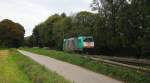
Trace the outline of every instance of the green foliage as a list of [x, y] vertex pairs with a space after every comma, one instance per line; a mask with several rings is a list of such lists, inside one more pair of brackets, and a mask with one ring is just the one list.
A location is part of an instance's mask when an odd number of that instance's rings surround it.
[[2, 50], [0, 52], [1, 52], [0, 55], [0, 83], [31, 83], [31, 82], [27, 75], [19, 68], [18, 67], [14, 60], [13, 59], [10, 53], [8, 52], [10, 51]]
[[34, 43], [33, 36], [29, 36], [24, 38], [23, 46], [33, 47], [33, 41]]
[[93, 71], [107, 75], [112, 77], [123, 81], [129, 83], [149, 83], [150, 81], [150, 77], [145, 75], [145, 74], [131, 69], [125, 68], [118, 66], [112, 65], [97, 61], [92, 60], [88, 58], [81, 57], [80, 55], [76, 54], [72, 54], [64, 52], [52, 50], [48, 50], [36, 48], [22, 48], [25, 50], [40, 54], [44, 55], [57, 59], [67, 62], [77, 65], [84, 67]]
[[56, 14], [51, 16], [45, 21], [34, 28], [33, 33], [31, 39], [28, 41], [32, 40], [32, 46], [39, 47], [48, 47], [53, 49], [62, 50], [62, 45], [64, 37], [65, 38], [75, 37], [82, 36], [92, 36], [94, 37], [95, 45], [95, 52], [98, 54], [112, 55], [119, 56], [127, 56], [141, 58], [148, 58], [150, 53], [150, 42], [149, 44], [150, 38], [150, 9], [150, 5], [149, 0], [130, 0], [130, 2], [126, 0], [93, 0], [91, 7], [94, 10], [99, 12], [97, 13], [93, 13], [85, 11], [78, 12], [78, 13], [71, 16], [66, 16], [65, 12], [60, 15]]
[[14, 48], [21, 46], [22, 43], [24, 39], [24, 34], [25, 32], [23, 26], [20, 25], [20, 24], [12, 22], [11, 20], [6, 19], [0, 22], [0, 47], [16, 47]]
[[[91, 18], [95, 15], [89, 12], [84, 11], [79, 13], [75, 16], [71, 17], [66, 16], [64, 13], [60, 15], [55, 14], [55, 15], [50, 16], [46, 21], [38, 25], [34, 28], [32, 36], [33, 44], [32, 46], [44, 47], [48, 47], [60, 50], [62, 50], [62, 45], [64, 37], [65, 38], [76, 36], [87, 35], [92, 35], [94, 30], [92, 27], [95, 20]], [[82, 27], [85, 30], [81, 31]]]
[[12, 53], [13, 59], [16, 63], [19, 68], [26, 73], [29, 78], [32, 82], [33, 83], [70, 83], [70, 82], [66, 80], [62, 77], [60, 76], [56, 73], [48, 70], [43, 66], [41, 66], [41, 65], [26, 57], [18, 52], [14, 50], [12, 50]]
[[[93, 0], [93, 2], [91, 5], [91, 7], [95, 10], [97, 10], [100, 16], [106, 19], [104, 25], [100, 24], [108, 29], [104, 29], [108, 32], [104, 33], [108, 35], [102, 36], [102, 39], [105, 38], [105, 45], [102, 41], [102, 45], [105, 47], [99, 46], [97, 47], [102, 49], [100, 50], [105, 50], [106, 54], [107, 53], [118, 55], [134, 56], [138, 57], [142, 57], [146, 55], [148, 57], [149, 52], [148, 51], [144, 52], [144, 50], [149, 49], [150, 49], [149, 46], [150, 46], [147, 40], [150, 40], [149, 37], [150, 33], [149, 32], [149, 28], [150, 28], [148, 19], [150, 19], [149, 17], [149, 13], [148, 8], [149, 10], [148, 3], [149, 5], [148, 0], [131, 0], [130, 2], [126, 0]], [[100, 29], [99, 34], [99, 35], [104, 32]], [[99, 40], [101, 39], [96, 38]], [[97, 28], [99, 27], [97, 26], [96, 26]], [[100, 35], [99, 38], [101, 37]], [[107, 52], [106, 50], [107, 48]]]

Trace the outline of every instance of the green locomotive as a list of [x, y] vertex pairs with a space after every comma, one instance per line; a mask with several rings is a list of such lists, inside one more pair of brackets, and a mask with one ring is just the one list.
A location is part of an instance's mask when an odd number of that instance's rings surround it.
[[66, 39], [64, 39], [63, 46], [63, 50], [66, 51], [85, 51], [92, 50], [94, 47], [94, 41], [92, 36], [82, 36], [78, 37], [74, 37]]

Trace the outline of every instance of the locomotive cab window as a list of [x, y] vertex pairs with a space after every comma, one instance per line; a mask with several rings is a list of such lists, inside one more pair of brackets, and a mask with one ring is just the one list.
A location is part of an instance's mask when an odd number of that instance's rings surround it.
[[93, 38], [86, 38], [85, 37], [84, 42], [93, 42]]

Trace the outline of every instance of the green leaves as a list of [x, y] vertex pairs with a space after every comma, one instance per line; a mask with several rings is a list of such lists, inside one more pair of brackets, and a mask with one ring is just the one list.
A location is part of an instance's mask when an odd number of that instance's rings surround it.
[[94, 37], [95, 45], [95, 52], [98, 53], [108, 55], [108, 54], [112, 55], [116, 55], [123, 56], [123, 55], [128, 56], [134, 56], [138, 57], [149, 54], [149, 52], [145, 51], [146, 48], [146, 50], [150, 49], [150, 43], [149, 45], [150, 37], [150, 18], [149, 13], [150, 15], [149, 8], [150, 10], [149, 3], [150, 5], [149, 0], [131, 0], [130, 3], [126, 0], [93, 0], [91, 6], [93, 9], [98, 11], [97, 13], [93, 13], [85, 11], [82, 11], [70, 16], [67, 16], [64, 12], [60, 15], [56, 14], [51, 16], [45, 21], [41, 23], [34, 28], [32, 36], [30, 38], [30, 42], [31, 40], [34, 42], [31, 42], [32, 46], [44, 47], [48, 47], [59, 50], [62, 50], [63, 44], [62, 46], [63, 40], [64, 38], [68, 38], [82, 36], [92, 36]]
[[22, 43], [24, 39], [24, 35], [25, 31], [23, 27], [23, 26], [18, 23], [16, 23], [10, 20], [6, 19], [0, 22], [0, 47], [17, 47], [21, 46]]

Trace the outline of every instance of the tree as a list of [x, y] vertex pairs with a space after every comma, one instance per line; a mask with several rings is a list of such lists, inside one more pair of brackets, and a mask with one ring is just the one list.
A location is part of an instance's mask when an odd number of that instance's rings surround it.
[[0, 36], [1, 34], [0, 39], [0, 46], [5, 47], [18, 47], [22, 45], [24, 39], [24, 35], [25, 31], [23, 27], [23, 26], [18, 23], [16, 23], [10, 20], [6, 19], [4, 19], [4, 20], [0, 22]]
[[82, 11], [78, 13], [77, 13], [75, 17], [71, 19], [73, 20], [72, 24], [73, 22], [73, 28], [75, 35], [73, 36], [86, 36], [93, 35], [94, 31], [93, 33], [94, 29], [93, 30], [94, 23], [96, 18], [93, 18], [96, 16], [94, 14], [86, 11]]
[[76, 37], [81, 36], [89, 36], [89, 35], [94, 37], [95, 45], [96, 50], [95, 48], [96, 53], [99, 53], [107, 55], [113, 55], [141, 57], [141, 56], [150, 54], [149, 53], [150, 45], [149, 40], [150, 42], [150, 14], [149, 9], [150, 11], [150, 4], [148, 0], [97, 0], [93, 0], [93, 2], [91, 5], [92, 9], [98, 11], [97, 13], [93, 13], [85, 11], [82, 11], [75, 14], [71, 16], [66, 16], [65, 12], [60, 15], [56, 14], [51, 16], [45, 21], [36, 26], [34, 30], [32, 35], [33, 37], [33, 41], [35, 42], [36, 46], [44, 46], [59, 50], [62, 50], [63, 39], [66, 38]]
[[[148, 34], [149, 36], [149, 18], [149, 11], [150, 7], [149, 6], [150, 4], [148, 0], [108, 0], [93, 0], [93, 2], [91, 5], [92, 9], [98, 11], [99, 16], [105, 18], [105, 22], [100, 21], [99, 26], [103, 23], [105, 27], [106, 33], [105, 32], [105, 37], [104, 36], [100, 36], [103, 33], [102, 28], [97, 28], [99, 32], [98, 31], [97, 38], [99, 34], [99, 40], [101, 40], [100, 38], [105, 38], [106, 40], [105, 46], [112, 50], [114, 53], [116, 48], [116, 53], [118, 52], [122, 52], [123, 54], [127, 53], [129, 53], [125, 55], [135, 55], [138, 57], [139, 57], [144, 54], [142, 53], [148, 53], [144, 51], [146, 50], [144, 49], [149, 49], [149, 42], [148, 44], [149, 39]], [[109, 51], [106, 52], [110, 52], [110, 49]], [[121, 51], [125, 50], [124, 51], [124, 52]], [[100, 47], [102, 46], [97, 46]], [[106, 34], [107, 32], [107, 36]], [[147, 44], [146, 42], [147, 40]]]
[[25, 37], [24, 41], [23, 46], [32, 47], [34, 46], [33, 36], [27, 36], [29, 37]]

